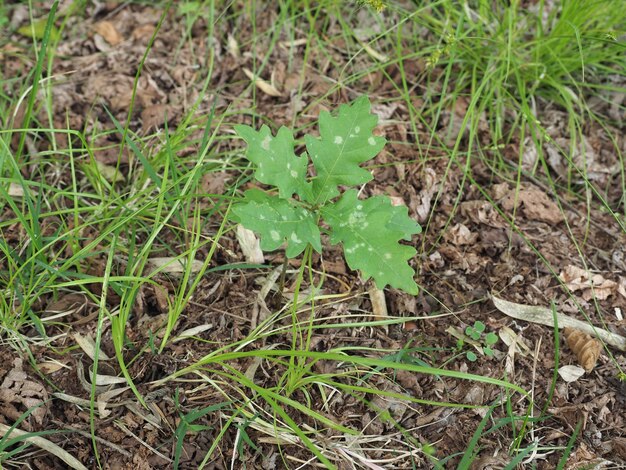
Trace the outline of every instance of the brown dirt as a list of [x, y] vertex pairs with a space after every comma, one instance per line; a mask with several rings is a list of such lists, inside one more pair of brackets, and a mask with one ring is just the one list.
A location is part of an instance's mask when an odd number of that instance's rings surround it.
[[[391, 289], [386, 292], [388, 310], [395, 315], [432, 317], [387, 328], [315, 331], [311, 349], [322, 352], [338, 346], [373, 347], [396, 351], [411, 344], [410, 356], [449, 369], [507, 379], [533, 393], [538, 412], [546, 401], [555, 366], [552, 330], [546, 326], [516, 322], [496, 310], [489, 299], [490, 292], [523, 305], [556, 305], [559, 311], [581, 318], [575, 304], [540, 257], [559, 275], [580, 264], [579, 250], [607, 292], [597, 302], [585, 295], [585, 278], [575, 297], [595, 323], [601, 311], [609, 329], [626, 335], [626, 325], [615, 317], [616, 309], [626, 310], [625, 236], [608, 214], [561, 194], [564, 205], [559, 210], [549, 189], [537, 180], [524, 178], [519, 193], [478, 160], [471, 162], [475, 185], [463, 177], [464, 161], [449, 162], [441, 151], [417, 145], [429, 136], [419, 125], [415, 136], [404, 105], [389, 105], [396, 92], [388, 80], [399, 80], [397, 68], [390, 66], [386, 76], [377, 71], [345, 90], [335, 91], [333, 83], [341, 73], [324, 54], [312, 51], [305, 65], [301, 48], [290, 58], [287, 47], [275, 47], [264, 73], [283, 95], [275, 98], [258, 89], [254, 103], [243, 68], [251, 68], [250, 50], [255, 47], [260, 57], [267, 43], [250, 44], [244, 18], [219, 22], [213, 37], [207, 37], [205, 20], [200, 19], [191, 27], [191, 40], [182, 41], [185, 24], [168, 15], [151, 51], [139, 81], [129, 128], [141, 137], [163, 128], [165, 120], [174, 129], [198, 98], [210, 48], [215, 52], [214, 77], [197, 114], [203, 123], [215, 99], [219, 112], [250, 107], [277, 125], [290, 124], [295, 112], [298, 126], [307, 125], [322, 110], [366, 92], [385, 119], [378, 130], [391, 142], [377, 160], [373, 179], [364, 192], [400, 197], [425, 230], [414, 242], [420, 255], [412, 261], [423, 289], [417, 298]], [[250, 331], [254, 297], [267, 270], [216, 271], [203, 279], [176, 327], [177, 332], [204, 325], [212, 325], [196, 335], [203, 340], [174, 342], [158, 354], [129, 347], [130, 373], [148, 405], [143, 409], [130, 390], [109, 399], [104, 413], [95, 415], [98, 456], [106, 469], [170, 468], [182, 414], [224, 403], [227, 398], [195, 376], [154, 387], [153, 383], [194, 362], [218, 347], [242, 339]], [[49, 328], [50, 345], [31, 346], [29, 360], [19, 361], [10, 345], [0, 345], [0, 420], [10, 425], [33, 404], [44, 404], [18, 427], [29, 431], [66, 430], [48, 437], [89, 468], [97, 468], [90, 432], [90, 406], [69, 401], [68, 396], [90, 400], [90, 359], [77, 344], [80, 337], [95, 337], [98, 306], [74, 292], [61, 292], [54, 298], [41, 299], [38, 306], [42, 316], [69, 311], [60, 326]], [[107, 2], [69, 18], [52, 71], [54, 78], [54, 126], [91, 132], [113, 127], [104, 106], [122, 123], [127, 119], [136, 68], [162, 12], [148, 7]], [[594, 370], [570, 384], [559, 380], [548, 409], [551, 416], [536, 425], [534, 436], [542, 446], [565, 446], [579, 420], [583, 423], [566, 468], [576, 468], [606, 459], [626, 465], [625, 387], [614, 379], [617, 370], [604, 352]], [[420, 443], [431, 443], [441, 458], [465, 451], [485, 411], [413, 405], [409, 407], [382, 401], [374, 404], [388, 413]], [[245, 445], [236, 457], [237, 426], [230, 426], [207, 468], [242, 468], [296, 468], [311, 457], [298, 445], [274, 445], [262, 431], [246, 428], [255, 448]], [[372, 379], [377, 387], [428, 400], [484, 405], [492, 403], [502, 392], [494, 386], [402, 372]], [[318, 305], [319, 318], [372, 310], [366, 286], [345, 265], [338, 250], [331, 249], [315, 264], [330, 274], [323, 287], [324, 293], [345, 294], [349, 300]], [[499, 341], [496, 356], [469, 362], [456, 348], [456, 339], [446, 331], [451, 325], [461, 330], [479, 319], [493, 332], [510, 326], [532, 351], [507, 365], [507, 348]], [[396, 428], [354, 397], [345, 397], [319, 412], [368, 436], [389, 436], [389, 441], [367, 455], [373, 459], [394, 458]], [[167, 307], [165, 297], [174, 293], [176, 279], [163, 276], [161, 290], [150, 287], [141, 291], [127, 330], [128, 340], [141, 348], [163, 324]], [[203, 426], [185, 435], [179, 468], [197, 468], [223, 427], [226, 414], [215, 410], [192, 423]], [[599, 185], [606, 183], [608, 203], [617, 204], [620, 196], [608, 182], [615, 160], [604, 132], [591, 125], [584, 131], [594, 152]], [[480, 458], [473, 468], [502, 468], [514, 437], [508, 425], [480, 439]], [[15, 35], [0, 52], [4, 76], [23, 77], [32, 66], [29, 40]], [[120, 134], [95, 132], [96, 159], [107, 166], [117, 164]], [[212, 265], [216, 266], [244, 260], [233, 234], [227, 234]], [[100, 349], [112, 359], [101, 361], [98, 373], [114, 377], [121, 374], [108, 327]], [[36, 449], [24, 458], [32, 468], [65, 468], [63, 461]], [[415, 80], [416, 96], [423, 88], [424, 65], [407, 59], [405, 68]], [[255, 376], [257, 385], [271, 387], [283, 371], [260, 368]], [[257, 14], [257, 30], [270, 32], [277, 13], [271, 7]], [[205, 185], [208, 192], [219, 192], [235, 173], [208, 176]], [[332, 60], [345, 65], [350, 47], [342, 39], [332, 42]], [[428, 468], [427, 460], [418, 454], [385, 468]], [[555, 139], [567, 139], [556, 109], [546, 111]], [[537, 468], [554, 469], [560, 454], [553, 452], [535, 459]], [[83, 266], [86, 273], [102, 274], [105, 257], [94, 257]], [[16, 226], [3, 232], [6, 242], [18, 244], [23, 235]], [[49, 184], [70, 185], [69, 175], [41, 175]], [[13, 8], [14, 27], [28, 24], [21, 6]], [[228, 34], [238, 30], [239, 55], [228, 49]], [[576, 357], [563, 345], [560, 364], [576, 364]], [[47, 149], [49, 135], [32, 140], [33, 149]], [[515, 218], [515, 232], [486, 197], [497, 203], [505, 216]], [[175, 150], [192, 158], [198, 146], [186, 144]], [[228, 364], [245, 373], [253, 364], [252, 360]], [[280, 252], [267, 255], [267, 262], [279, 266], [284, 257]], [[302, 104], [289, 96], [303, 80]], [[368, 59], [360, 55], [349, 67], [366, 69]], [[505, 148], [516, 164], [519, 141]], [[275, 344], [289, 344], [290, 334], [271, 336]], [[237, 384], [225, 381], [220, 386], [237, 397]], [[623, 370], [626, 360], [622, 352], [610, 350]], [[285, 299], [269, 296], [269, 308], [281, 306]], [[526, 403], [513, 401], [513, 413], [524, 413]], [[121, 161], [122, 173], [129, 171], [128, 148]], [[334, 372], [334, 364], [318, 363], [321, 372]], [[494, 419], [507, 417], [507, 409], [496, 408]], [[113, 291], [107, 298], [111, 307], [120, 299]], [[324, 400], [311, 388], [312, 404]], [[213, 232], [220, 220], [212, 220], [205, 230]], [[24, 168], [25, 176], [36, 180], [31, 168]], [[302, 424], [309, 419], [295, 414], [291, 417]], [[58, 133], [59, 145], [68, 138]], [[452, 469], [460, 456], [447, 463]], [[558, 158], [551, 168], [558, 173]]]

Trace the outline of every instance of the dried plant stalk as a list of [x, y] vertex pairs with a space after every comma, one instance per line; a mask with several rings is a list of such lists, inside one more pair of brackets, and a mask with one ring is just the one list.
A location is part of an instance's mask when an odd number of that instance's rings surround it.
[[569, 347], [577, 356], [580, 365], [584, 368], [586, 372], [590, 372], [594, 368], [602, 350], [602, 345], [598, 340], [579, 330], [567, 327], [563, 330], [563, 334]]

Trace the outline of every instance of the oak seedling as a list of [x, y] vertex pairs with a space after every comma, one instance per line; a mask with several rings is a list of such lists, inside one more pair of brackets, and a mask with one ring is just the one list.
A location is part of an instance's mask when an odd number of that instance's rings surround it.
[[[258, 130], [245, 125], [235, 125], [235, 131], [247, 144], [246, 158], [255, 165], [254, 177], [258, 182], [277, 188], [269, 191], [254, 189], [246, 191], [242, 202], [236, 204], [232, 210], [236, 221], [260, 235], [262, 251], [273, 251], [286, 244], [286, 257], [298, 257], [309, 244], [318, 253], [322, 252], [321, 233], [329, 234], [330, 244], [341, 244], [349, 268], [360, 271], [365, 281], [372, 277], [379, 289], [389, 285], [415, 295], [419, 290], [413, 278], [415, 273], [407, 261], [417, 253], [414, 248], [399, 242], [410, 241], [412, 236], [421, 232], [421, 226], [409, 216], [406, 206], [394, 206], [386, 195], [360, 199], [357, 190], [344, 188], [363, 185], [372, 179], [371, 172], [359, 166], [374, 158], [384, 147], [386, 140], [372, 133], [379, 118], [370, 112], [370, 101], [364, 96], [347, 105], [341, 105], [336, 116], [324, 111], [319, 116], [319, 137], [305, 135], [306, 153], [300, 156], [295, 155], [293, 131], [283, 126], [274, 136], [265, 124]], [[313, 165], [314, 175], [309, 177], [309, 158]]]

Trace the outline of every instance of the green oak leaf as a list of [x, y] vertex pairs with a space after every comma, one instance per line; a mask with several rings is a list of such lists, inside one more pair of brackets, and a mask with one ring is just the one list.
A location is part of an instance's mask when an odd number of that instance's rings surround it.
[[373, 178], [370, 172], [358, 165], [373, 158], [381, 151], [385, 144], [385, 138], [375, 136], [371, 133], [378, 121], [378, 117], [370, 112], [370, 104], [368, 98], [364, 96], [354, 101], [351, 105], [340, 105], [337, 117], [333, 117], [327, 112], [320, 113], [319, 122], [320, 138], [316, 138], [309, 135], [305, 136], [306, 147], [316, 170], [316, 177], [313, 181], [313, 197], [305, 199], [315, 205], [321, 205], [339, 194], [338, 185], [359, 185], [369, 181]]
[[330, 240], [333, 244], [342, 243], [346, 260], [350, 268], [360, 270], [365, 279], [372, 277], [380, 288], [389, 285], [417, 295], [418, 288], [413, 278], [414, 272], [407, 262], [417, 252], [414, 248], [397, 242], [421, 231], [419, 225], [408, 217], [406, 208], [392, 206], [388, 197], [378, 196], [358, 201], [357, 190], [349, 190], [334, 204], [325, 206], [321, 210], [322, 215], [330, 227]]
[[406, 241], [411, 241], [411, 236], [422, 232], [421, 226], [408, 216], [408, 208], [405, 206], [393, 206], [393, 214], [386, 226], [391, 230], [400, 232], [405, 235], [401, 238]]
[[283, 243], [287, 242], [286, 254], [287, 258], [294, 258], [304, 251], [309, 242], [317, 252], [321, 252], [321, 243], [320, 232], [314, 214], [305, 209], [277, 196], [272, 196], [257, 190], [247, 191], [245, 201], [234, 206], [232, 210], [236, 220], [249, 229], [259, 234], [261, 238], [260, 248], [265, 251], [272, 251], [278, 249]]
[[235, 125], [235, 130], [239, 136], [243, 138], [248, 145], [246, 155], [247, 159], [256, 165], [255, 177], [259, 182], [277, 187], [281, 198], [288, 199], [295, 193], [303, 197], [308, 193], [310, 185], [306, 180], [308, 161], [306, 157], [297, 157], [294, 152], [294, 139], [291, 131], [284, 126], [280, 128], [276, 136], [272, 136], [270, 129], [264, 124], [258, 132], [249, 126], [241, 125]]

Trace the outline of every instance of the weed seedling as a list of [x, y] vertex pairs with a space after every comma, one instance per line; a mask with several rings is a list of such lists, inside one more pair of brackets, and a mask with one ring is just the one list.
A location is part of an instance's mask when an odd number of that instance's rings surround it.
[[[470, 339], [471, 339], [474, 346], [481, 350], [486, 357], [493, 357], [494, 353], [492, 346], [496, 344], [498, 340], [498, 336], [494, 332], [485, 333], [486, 325], [480, 321], [475, 321], [473, 326], [467, 326], [465, 330], [465, 335]], [[466, 351], [466, 357], [469, 361], [473, 362], [477, 360], [476, 354], [472, 351]], [[462, 348], [464, 344], [463, 338], [457, 341], [457, 347]]]
[[[368, 97], [361, 97], [349, 105], [341, 105], [335, 118], [325, 111], [320, 114], [319, 123], [320, 137], [304, 136], [308, 155], [295, 156], [293, 131], [282, 126], [274, 136], [265, 124], [259, 131], [244, 125], [235, 126], [236, 133], [245, 140], [248, 146], [246, 156], [256, 166], [254, 177], [258, 182], [275, 187], [278, 191], [247, 190], [243, 201], [232, 207], [235, 220], [261, 236], [261, 249], [265, 251], [276, 250], [286, 243], [286, 257], [291, 258], [299, 256], [308, 246], [320, 254], [322, 250], [321, 233], [328, 234], [331, 244], [342, 244], [347, 264], [352, 270], [360, 270], [364, 279], [373, 278], [379, 288], [389, 285], [415, 295], [419, 290], [413, 278], [415, 273], [407, 262], [417, 252], [413, 247], [400, 244], [400, 240], [410, 241], [412, 235], [421, 233], [421, 227], [409, 217], [407, 207], [393, 205], [387, 196], [376, 196], [361, 200], [356, 189], [341, 190], [345, 187], [362, 185], [372, 179], [371, 173], [359, 165], [376, 157], [385, 144], [385, 139], [371, 133], [378, 122], [377, 115], [371, 114]], [[314, 177], [308, 177], [309, 157], [315, 170]]]

